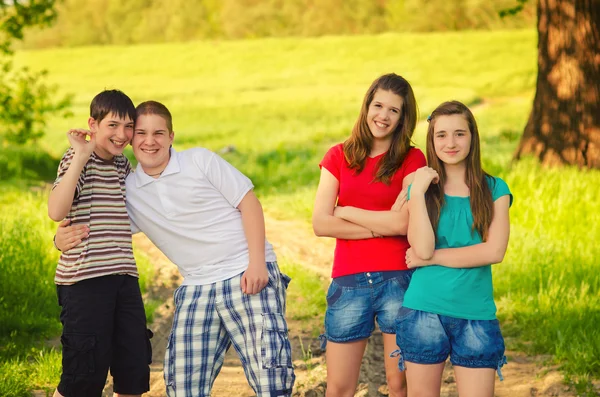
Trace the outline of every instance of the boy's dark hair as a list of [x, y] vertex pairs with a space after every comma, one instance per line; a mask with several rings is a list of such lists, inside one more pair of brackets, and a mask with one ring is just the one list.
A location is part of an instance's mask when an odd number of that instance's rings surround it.
[[136, 109], [136, 113], [137, 117], [144, 115], [157, 115], [163, 118], [166, 122], [169, 133], [173, 132], [172, 116], [170, 112], [166, 106], [159, 102], [155, 101], [147, 101], [138, 105]]
[[135, 107], [131, 99], [126, 94], [119, 90], [105, 90], [95, 96], [90, 105], [90, 116], [99, 123], [110, 113], [114, 113], [119, 117], [124, 119], [128, 117], [133, 121], [135, 121]]

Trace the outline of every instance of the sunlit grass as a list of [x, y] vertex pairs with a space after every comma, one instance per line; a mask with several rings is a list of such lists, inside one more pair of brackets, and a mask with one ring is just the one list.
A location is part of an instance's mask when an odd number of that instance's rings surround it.
[[[164, 102], [174, 113], [175, 146], [178, 150], [200, 145], [219, 152], [252, 179], [266, 211], [272, 216], [309, 222], [319, 173], [318, 164], [328, 147], [347, 138], [359, 112], [363, 95], [374, 78], [391, 70], [405, 76], [413, 83], [422, 115], [413, 141], [424, 151], [426, 117], [442, 100], [461, 99], [473, 109], [481, 132], [483, 163], [487, 171], [506, 179], [516, 199], [511, 210], [511, 241], [504, 263], [493, 267], [499, 319], [512, 348], [551, 355], [570, 379], [586, 388], [591, 378], [600, 379], [600, 254], [599, 250], [600, 172], [569, 168], [548, 170], [529, 160], [512, 164], [512, 156], [529, 115], [536, 74], [536, 40], [534, 31], [440, 33], [367, 36], [196, 42], [177, 44], [93, 47], [19, 53], [18, 61], [36, 68], [46, 68], [63, 93], [75, 93], [74, 117], [67, 120], [51, 119], [41, 145], [57, 158], [67, 149], [66, 130], [71, 127], [85, 127], [90, 99], [103, 88], [121, 88], [137, 103], [151, 98]], [[26, 238], [40, 279], [49, 280], [38, 293], [50, 302], [35, 319], [38, 329], [50, 334], [58, 330], [55, 294], [51, 280], [56, 254], [50, 246], [54, 225], [46, 219], [43, 193], [24, 193], [31, 185], [22, 178], [43, 178], [43, 171], [24, 171], [32, 155], [3, 155], [0, 149], [0, 171], [13, 174], [13, 197], [2, 192], [3, 226], [18, 223], [5, 246], [16, 246], [13, 240]], [[294, 276], [289, 292], [290, 316], [300, 319], [324, 314], [323, 282], [305, 273], [299, 265], [282, 262], [282, 269]], [[14, 305], [12, 293], [2, 295]], [[14, 264], [1, 261], [0, 270]], [[6, 366], [9, 355], [1, 355]]]

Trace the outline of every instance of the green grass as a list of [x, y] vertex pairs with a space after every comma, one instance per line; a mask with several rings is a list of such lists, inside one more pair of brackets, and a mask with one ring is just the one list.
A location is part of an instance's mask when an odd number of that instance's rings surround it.
[[324, 293], [327, 287], [327, 282], [319, 278], [314, 272], [308, 271], [302, 265], [288, 262], [284, 259], [279, 261], [281, 271], [291, 277], [292, 281], [288, 287], [287, 296], [287, 314], [291, 319], [298, 320], [308, 320], [317, 317], [323, 317], [326, 307], [326, 301]]
[[[57, 338], [61, 331], [54, 273], [59, 254], [52, 245], [52, 239], [57, 225], [47, 217], [47, 187], [34, 180], [19, 180], [12, 183], [3, 182], [0, 186], [0, 226], [0, 290], [2, 294], [0, 298], [0, 396], [28, 396], [31, 389], [44, 389], [51, 390], [56, 387], [61, 367], [60, 353], [52, 348], [45, 341]], [[144, 254], [136, 252], [140, 274], [140, 284], [144, 291], [153, 277], [152, 266]], [[148, 305], [147, 316], [151, 318], [151, 312], [156, 306]], [[14, 156], [19, 160], [30, 155], [28, 148], [23, 156]]]
[[104, 88], [120, 88], [130, 95], [135, 103], [151, 99], [162, 101], [171, 109], [174, 116], [177, 146], [188, 147], [200, 143], [213, 150], [232, 144], [242, 152], [267, 152], [281, 147], [312, 146], [313, 141], [334, 141], [346, 136], [355, 121], [363, 96], [371, 82], [381, 74], [393, 71], [405, 76], [413, 85], [424, 117], [440, 102], [451, 97], [473, 104], [484, 98], [530, 95], [536, 76], [536, 38], [534, 30], [514, 31], [413, 34], [387, 34], [370, 36], [266, 39], [242, 41], [206, 41], [149, 45], [89, 47], [20, 52], [16, 61], [36, 69], [47, 68], [51, 82], [58, 84], [61, 93], [75, 93], [72, 119], [51, 119], [43, 145], [58, 157], [67, 146], [65, 134], [68, 128], [86, 126], [90, 99]]
[[[74, 118], [49, 120], [47, 136], [39, 144], [56, 158], [68, 147], [65, 132], [69, 127], [85, 127], [90, 99], [103, 88], [122, 88], [136, 102], [151, 99], [162, 101], [173, 111], [176, 148], [183, 149], [201, 145], [217, 151], [229, 146], [234, 148], [223, 156], [253, 179], [266, 211], [278, 217], [309, 222], [319, 173], [318, 163], [329, 146], [346, 138], [355, 122], [363, 96], [373, 78], [393, 70], [412, 81], [422, 114], [414, 139], [423, 150], [426, 123], [422, 120], [443, 100], [458, 99], [472, 106], [480, 129], [484, 164], [487, 171], [506, 179], [516, 199], [511, 210], [511, 242], [504, 263], [494, 266], [495, 292], [501, 322], [511, 348], [552, 355], [552, 360], [560, 364], [567, 378], [579, 386], [582, 395], [592, 379], [600, 379], [600, 307], [599, 254], [600, 172], [542, 168], [530, 160], [512, 164], [511, 159], [530, 111], [536, 75], [536, 39], [534, 30], [518, 31], [411, 34], [341, 37], [266, 39], [242, 41], [210, 41], [175, 44], [94, 47], [20, 52], [17, 61], [35, 68], [48, 68], [52, 81], [60, 86], [61, 93], [75, 93]], [[323, 283], [304, 273], [299, 264], [282, 263], [283, 270], [295, 275], [289, 290], [291, 316], [300, 320], [324, 313]], [[44, 232], [34, 250], [35, 256], [50, 251], [48, 235]], [[29, 214], [41, 207], [23, 208], [24, 218]], [[3, 163], [0, 149], [0, 171]]]
[[596, 243], [600, 237], [600, 205], [598, 199], [600, 195], [600, 171], [581, 171], [574, 168], [548, 170], [542, 168], [530, 159], [516, 164], [503, 174], [515, 195], [515, 199], [511, 212], [511, 235], [510, 246], [503, 264], [494, 266], [494, 277], [499, 313], [505, 334], [513, 337], [515, 347], [534, 353], [550, 353], [569, 377], [578, 381], [600, 377], [600, 268], [598, 260], [600, 256], [600, 246]]

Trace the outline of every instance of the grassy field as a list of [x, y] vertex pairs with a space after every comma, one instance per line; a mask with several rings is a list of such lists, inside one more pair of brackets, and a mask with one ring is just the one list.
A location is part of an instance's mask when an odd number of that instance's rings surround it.
[[[61, 330], [59, 318], [60, 311], [54, 281], [54, 272], [59, 253], [52, 247], [52, 238], [57, 225], [47, 217], [47, 187], [38, 181], [21, 179], [10, 183], [0, 183], [0, 226], [0, 271], [2, 275], [0, 279], [0, 370], [0, 396], [7, 397], [29, 396], [28, 391], [34, 388], [52, 390], [56, 386], [60, 369], [60, 353], [53, 348]], [[142, 252], [135, 252], [140, 274], [140, 286], [144, 291], [153, 277], [153, 266]], [[41, 167], [34, 173], [31, 160], [28, 175], [45, 174], [46, 169]], [[38, 155], [31, 156], [26, 151], [20, 156], [13, 157], [22, 159], [37, 159]], [[148, 310], [147, 318], [153, 314]], [[19, 169], [14, 162], [13, 169]]]
[[[309, 222], [319, 170], [317, 165], [328, 147], [346, 138], [355, 121], [366, 89], [377, 76], [394, 70], [413, 83], [423, 120], [438, 103], [450, 99], [462, 100], [473, 108], [482, 136], [482, 149], [486, 170], [506, 179], [516, 199], [511, 210], [512, 237], [504, 263], [494, 267], [495, 292], [502, 324], [510, 348], [552, 355], [552, 362], [559, 363], [566, 376], [584, 396], [591, 380], [600, 378], [600, 247], [595, 243], [600, 237], [599, 218], [600, 172], [571, 169], [547, 170], [530, 160], [512, 164], [510, 159], [529, 114], [536, 75], [536, 39], [534, 30], [435, 34], [390, 34], [371, 36], [200, 42], [122, 47], [117, 46], [49, 50], [18, 53], [17, 62], [36, 68], [45, 68], [63, 93], [74, 93], [73, 119], [52, 119], [40, 146], [49, 153], [48, 158], [59, 157], [67, 147], [65, 133], [69, 127], [85, 127], [90, 99], [103, 88], [121, 88], [137, 103], [150, 98], [164, 102], [174, 113], [175, 147], [181, 149], [201, 145], [217, 151], [227, 148], [225, 157], [253, 179], [265, 208], [272, 216]], [[47, 178], [46, 173], [13, 164], [18, 151], [5, 155], [6, 147], [0, 153], [2, 180], [10, 179], [16, 195], [33, 195], [21, 180]], [[45, 218], [45, 208], [40, 204], [21, 206], [23, 222], [44, 229], [33, 255], [55, 255], [50, 248], [52, 225]], [[39, 310], [46, 310], [48, 321], [37, 326], [49, 334], [57, 332], [54, 301]], [[45, 265], [36, 265], [50, 289], [53, 261], [47, 260]], [[421, 122], [415, 136], [415, 143], [423, 149], [425, 124]], [[28, 363], [40, 360], [35, 354], [26, 356]], [[308, 316], [320, 307], [314, 296], [315, 307], [307, 310]], [[13, 266], [3, 258], [0, 270]], [[16, 197], [1, 202], [26, 202]], [[14, 223], [13, 211], [3, 211]], [[11, 354], [0, 356], [8, 364]], [[43, 155], [39, 162], [50, 161]]]

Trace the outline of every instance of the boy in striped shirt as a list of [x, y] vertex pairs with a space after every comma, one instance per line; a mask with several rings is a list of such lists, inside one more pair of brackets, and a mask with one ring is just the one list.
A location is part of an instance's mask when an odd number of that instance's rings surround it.
[[122, 152], [132, 139], [135, 116], [135, 108], [130, 98], [119, 90], [106, 90], [97, 95], [90, 106], [89, 130], [70, 130], [67, 136], [71, 145], [61, 160], [56, 180], [48, 201], [48, 215], [56, 222], [68, 218], [72, 225], [81, 224], [89, 225], [89, 235], [85, 242], [60, 256], [55, 277], [63, 327], [61, 339], [63, 349], [62, 374], [55, 396], [101, 396], [109, 368], [114, 380], [114, 391], [120, 396], [138, 396], [149, 390], [149, 364], [151, 360], [151, 351], [143, 304], [138, 282], [138, 274], [132, 248], [131, 228], [125, 204], [125, 180], [130, 171], [130, 164]]

